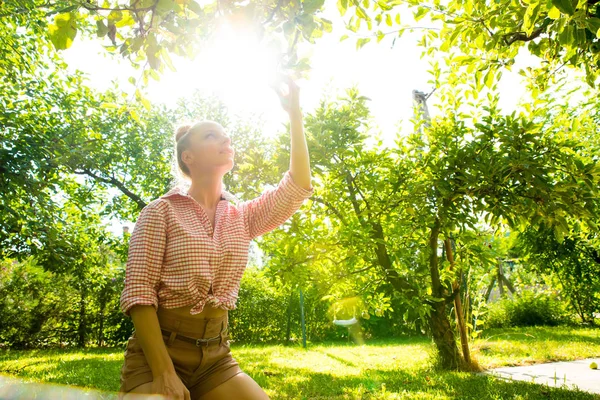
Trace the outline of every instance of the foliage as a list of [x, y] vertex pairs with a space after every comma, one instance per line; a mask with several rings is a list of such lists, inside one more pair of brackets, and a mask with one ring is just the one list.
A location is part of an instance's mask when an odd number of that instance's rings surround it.
[[546, 229], [528, 229], [519, 236], [518, 248], [526, 254], [526, 259], [533, 269], [540, 273], [553, 273], [558, 281], [555, 286], [560, 288], [569, 298], [569, 303], [584, 323], [593, 323], [594, 315], [600, 312], [600, 250], [597, 235], [581, 232], [580, 227], [576, 224], [571, 234], [561, 242], [557, 241], [554, 235]]
[[[384, 21], [387, 26], [400, 28], [390, 32], [398, 37], [413, 26], [401, 23], [410, 11], [415, 22], [429, 19], [433, 24], [424, 31], [420, 44], [425, 48], [424, 53], [430, 55], [437, 52], [447, 55], [446, 64], [458, 68], [469, 75], [475, 91], [479, 91], [486, 86], [491, 87], [493, 82], [500, 79], [503, 67], [510, 70], [520, 49], [525, 49], [542, 60], [541, 66], [529, 72], [540, 90], [544, 90], [557, 71], [565, 65], [573, 66], [585, 72], [587, 83], [593, 87], [600, 73], [600, 3], [596, 0], [499, 0], [494, 2], [472, 1], [457, 1], [441, 2], [437, 0], [426, 1], [408, 0], [373, 1], [369, 0], [359, 1], [336, 0], [340, 15], [351, 15], [345, 26], [351, 31], [357, 32], [362, 23], [366, 23], [369, 31], [373, 31], [379, 43], [386, 35], [380, 27]], [[359, 48], [370, 41], [371, 37], [359, 37], [356, 42]]]
[[114, 284], [119, 281], [114, 270], [104, 268], [95, 270], [90, 276], [82, 277], [72, 274], [49, 272], [30, 260], [19, 262], [15, 260], [4, 260], [0, 274], [0, 318], [3, 322], [0, 326], [0, 338], [1, 346], [15, 348], [36, 348], [78, 346], [94, 343], [110, 344], [121, 343], [132, 330], [128, 325], [125, 332], [120, 329], [124, 319], [118, 308], [119, 285]]
[[[25, 2], [10, 0], [2, 3], [0, 15], [6, 23], [31, 26], [37, 40], [50, 42], [57, 51], [65, 50], [82, 37], [94, 38], [101, 41], [108, 52], [116, 56], [127, 58], [135, 68], [142, 68], [142, 81], [147, 85], [149, 77], [158, 80], [165, 67], [175, 71], [171, 56], [195, 58], [205, 43], [209, 41], [222, 25], [227, 24], [240, 30], [253, 32], [272, 47], [278, 48], [278, 61], [282, 68], [289, 68], [300, 72], [308, 68], [307, 59], [299, 58], [296, 50], [298, 42], [304, 40], [314, 44], [315, 39], [332, 30], [331, 20], [318, 16], [325, 0], [307, 0], [300, 2], [268, 2], [222, 3], [214, 2], [202, 5], [196, 0], [140, 0], [132, 1], [104, 0], [100, 4], [81, 0], [48, 2], [36, 1]], [[285, 40], [287, 49], [281, 48], [280, 40]], [[132, 83], [137, 84], [135, 77], [130, 77]], [[138, 100], [145, 100], [140, 92]]]
[[485, 328], [497, 328], [535, 326], [554, 326], [571, 323], [571, 314], [567, 309], [565, 300], [560, 294], [555, 291], [548, 291], [524, 290], [511, 297], [505, 297], [497, 301], [488, 304], [484, 324]]

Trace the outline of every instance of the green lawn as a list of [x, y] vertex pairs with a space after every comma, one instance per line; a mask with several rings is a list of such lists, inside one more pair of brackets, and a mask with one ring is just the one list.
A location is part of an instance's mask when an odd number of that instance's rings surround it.
[[[600, 397], [583, 392], [547, 387], [526, 382], [507, 382], [496, 378], [469, 373], [437, 372], [432, 369], [431, 358], [434, 348], [429, 338], [413, 338], [368, 341], [363, 346], [344, 342], [309, 344], [307, 351], [299, 346], [231, 344], [232, 353], [244, 371], [254, 378], [273, 399], [538, 399], [596, 399]], [[557, 327], [488, 330], [470, 346], [474, 355], [484, 368], [500, 366], [577, 359], [600, 356], [600, 329], [592, 329]], [[43, 350], [21, 351], [4, 350], [0, 354], [0, 371], [5, 374], [46, 382], [115, 391], [119, 388], [119, 371], [122, 364], [123, 350], [119, 348], [103, 349], [48, 351]]]

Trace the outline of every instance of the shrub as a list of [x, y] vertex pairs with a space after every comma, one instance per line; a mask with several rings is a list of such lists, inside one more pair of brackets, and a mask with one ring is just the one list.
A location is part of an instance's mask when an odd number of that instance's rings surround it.
[[567, 309], [565, 302], [559, 299], [553, 294], [545, 292], [537, 292], [530, 290], [526, 290], [515, 295], [511, 298], [504, 298], [493, 303], [487, 304], [487, 316], [484, 322], [485, 328], [499, 328], [521, 326], [537, 326], [541, 325], [550, 326], [554, 326], [570, 322], [570, 314]]

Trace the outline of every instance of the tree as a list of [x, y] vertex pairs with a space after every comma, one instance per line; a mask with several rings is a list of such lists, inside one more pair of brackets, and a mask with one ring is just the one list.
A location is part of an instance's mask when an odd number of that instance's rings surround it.
[[201, 6], [194, 0], [150, 0], [89, 2], [81, 0], [71, 1], [58, 0], [53, 2], [32, 1], [26, 2], [11, 0], [2, 2], [0, 14], [4, 22], [16, 26], [29, 26], [36, 40], [43, 41], [49, 39], [56, 50], [66, 50], [80, 36], [94, 37], [109, 43], [104, 46], [110, 53], [127, 58], [135, 68], [142, 68], [142, 78], [146, 85], [150, 76], [158, 80], [165, 67], [175, 71], [170, 54], [194, 58], [198, 55], [204, 43], [208, 41], [221, 24], [226, 23], [256, 32], [259, 41], [265, 39], [269, 44], [278, 47], [281, 34], [287, 45], [286, 50], [279, 48], [279, 61], [283, 67], [301, 71], [308, 66], [306, 59], [299, 59], [296, 50], [297, 41], [306, 40], [312, 43], [326, 31], [331, 32], [331, 21], [317, 16], [325, 0], [309, 0], [302, 2], [287, 2], [283, 1], [267, 2], [228, 3], [216, 2]]
[[[570, 107], [555, 108], [551, 97], [538, 98], [535, 103], [519, 111], [504, 116], [497, 108], [497, 97], [480, 99], [481, 114], [471, 128], [459, 110], [460, 101], [449, 101], [443, 117], [434, 119], [423, 137], [420, 128], [406, 138], [399, 138], [395, 149], [367, 148], [365, 142], [370, 131], [367, 98], [350, 88], [342, 100], [323, 100], [319, 108], [306, 117], [306, 128], [315, 177], [324, 184], [312, 198], [311, 208], [318, 224], [307, 222], [308, 230], [295, 223], [294, 233], [312, 247], [310, 251], [293, 245], [293, 240], [273, 263], [281, 269], [298, 260], [303, 271], [310, 265], [311, 272], [330, 269], [330, 285], [343, 287], [349, 280], [336, 283], [334, 271], [355, 280], [349, 287], [357, 291], [361, 282], [371, 282], [371, 286], [360, 291], [361, 295], [378, 291], [386, 291], [428, 322], [443, 366], [450, 369], [477, 367], [469, 364], [467, 337], [461, 337], [465, 360], [461, 359], [454, 337], [454, 329], [447, 316], [448, 307], [461, 293], [460, 278], [468, 259], [478, 259], [485, 265], [496, 266], [497, 258], [472, 246], [473, 238], [485, 222], [493, 227], [506, 224], [511, 230], [519, 231], [528, 226], [542, 226], [551, 229], [559, 240], [572, 229], [565, 217], [568, 213], [590, 232], [597, 231], [599, 168], [593, 160], [587, 143], [578, 140], [578, 135], [587, 136], [594, 128], [590, 125], [573, 125]], [[469, 244], [472, 249], [455, 254], [450, 239], [458, 245]], [[448, 260], [439, 258], [443, 246]], [[456, 91], [453, 98], [459, 98], [460, 92]]]
[[539, 273], [552, 273], [559, 279], [562, 289], [570, 298], [571, 305], [584, 323], [593, 324], [595, 313], [600, 313], [600, 280], [600, 243], [598, 234], [582, 230], [579, 223], [575, 222], [572, 231], [562, 241], [558, 241], [553, 232], [547, 228], [536, 229], [531, 227], [518, 236], [519, 241], [517, 248], [526, 254], [526, 259], [533, 270]]
[[[464, 72], [471, 74], [475, 85], [480, 88], [501, 77], [501, 67], [511, 68], [519, 50], [526, 46], [529, 52], [542, 60], [541, 68], [531, 72], [541, 91], [546, 88], [548, 80], [565, 64], [585, 71], [587, 83], [593, 88], [600, 73], [600, 3], [596, 0], [536, 0], [528, 1], [506, 0], [494, 2], [473, 1], [461, 2], [457, 1], [443, 2], [436, 0], [423, 2], [414, 0], [402, 1], [357, 1], [337, 0], [338, 9], [343, 17], [350, 9], [354, 12], [347, 23], [347, 28], [356, 33], [362, 22], [367, 24], [369, 30], [376, 30], [377, 42], [381, 41], [388, 33], [400, 35], [413, 27], [401, 25], [401, 14], [412, 9], [415, 22], [427, 17], [439, 28], [425, 29], [421, 43], [428, 55], [438, 51], [450, 53], [447, 63], [461, 65]], [[400, 26], [398, 30], [387, 33], [378, 28], [384, 21], [388, 27]], [[370, 41], [371, 37], [359, 37], [356, 44], [359, 48]], [[458, 49], [458, 56], [452, 53]]]

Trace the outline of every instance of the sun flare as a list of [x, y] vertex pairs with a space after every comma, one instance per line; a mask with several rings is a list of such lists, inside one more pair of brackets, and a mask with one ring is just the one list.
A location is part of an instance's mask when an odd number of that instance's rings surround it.
[[194, 72], [201, 72], [200, 79], [205, 87], [209, 89], [229, 103], [237, 106], [253, 104], [258, 101], [265, 101], [261, 97], [268, 95], [273, 96], [275, 92], [269, 93], [269, 84], [276, 76], [281, 55], [280, 48], [272, 43], [269, 45], [260, 40], [256, 32], [249, 29], [234, 28], [228, 23], [224, 22], [219, 27], [210, 41], [193, 63]]

